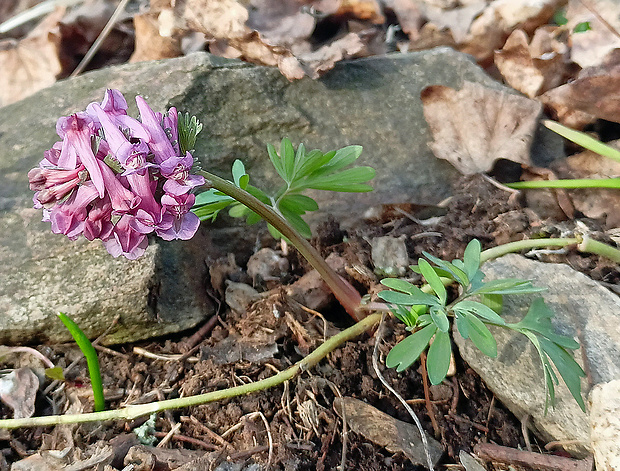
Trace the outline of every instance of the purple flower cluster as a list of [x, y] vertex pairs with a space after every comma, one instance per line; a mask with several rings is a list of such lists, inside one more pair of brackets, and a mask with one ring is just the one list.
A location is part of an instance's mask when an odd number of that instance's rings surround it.
[[191, 238], [198, 229], [200, 221], [190, 210], [196, 198], [189, 190], [204, 183], [204, 177], [189, 174], [194, 161], [189, 151], [182, 155], [179, 145], [177, 109], [171, 107], [166, 116], [154, 112], [140, 95], [136, 97], [140, 120], [127, 116], [127, 102], [119, 90], [108, 90], [101, 104], [92, 102], [86, 110], [58, 120], [56, 130], [62, 140], [57, 142], [47, 151], [39, 166], [28, 173], [30, 188], [36, 192], [34, 198], [35, 208], [43, 208], [45, 222], [50, 220], [53, 233], [66, 234], [73, 241], [83, 234], [88, 240], [101, 239], [108, 252], [116, 257], [122, 254], [129, 259], [136, 259], [143, 254], [148, 244], [147, 234], [154, 233], [166, 240]]

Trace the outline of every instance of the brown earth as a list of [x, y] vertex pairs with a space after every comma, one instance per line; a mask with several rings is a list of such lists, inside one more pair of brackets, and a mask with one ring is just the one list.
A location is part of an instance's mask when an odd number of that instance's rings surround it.
[[[247, 396], [158, 415], [155, 427], [159, 440], [177, 423], [180, 427], [165, 448], [184, 450], [180, 458], [164, 460], [152, 469], [173, 469], [198, 455], [209, 452], [211, 469], [225, 458], [238, 463], [268, 463], [270, 448], [272, 469], [293, 470], [335, 470], [342, 458], [343, 424], [333, 406], [336, 395], [357, 398], [402, 421], [411, 422], [410, 416], [377, 378], [371, 365], [374, 337], [369, 333], [338, 348], [316, 367], [282, 386]], [[353, 323], [335, 302], [317, 315], [289, 298], [282, 286], [275, 286], [241, 315], [222, 308], [216, 325], [187, 353], [189, 335], [100, 350], [101, 369], [109, 407], [203, 393], [266, 378], [292, 365], [330, 336]], [[447, 260], [462, 256], [466, 243], [478, 237], [484, 248], [544, 233], [554, 235], [574, 225], [575, 221], [557, 221], [524, 206], [524, 198], [507, 193], [477, 176], [464, 178], [437, 223], [422, 226], [406, 215], [440, 210], [409, 205], [383, 207], [372, 219], [360, 220], [358, 227], [346, 233], [331, 219], [322, 224], [313, 243], [326, 255], [334, 252], [345, 258], [350, 273], [358, 273], [351, 281], [363, 292], [378, 292], [378, 281], [371, 271], [369, 238], [382, 235], [405, 236], [410, 259], [415, 261], [424, 250]], [[525, 447], [520, 421], [502, 406], [456, 353], [456, 374], [430, 389], [432, 412], [425, 406], [423, 382], [418, 363], [401, 374], [384, 368], [384, 377], [411, 404], [429, 434], [436, 436], [446, 451], [438, 469], [459, 469], [458, 453], [462, 450], [471, 452], [477, 443], [489, 442], [516, 448]], [[145, 422], [146, 418], [132, 423], [121, 422], [18, 430], [0, 436], [0, 470], [38, 450], [59, 449], [72, 444], [78, 449], [76, 456], [88, 457], [99, 444], [116, 440], [116, 450], [122, 462], [124, 448], [119, 444], [134, 442], [127, 433]], [[401, 453], [393, 453], [376, 445], [362, 435], [347, 432], [346, 469], [373, 470], [412, 470], [425, 468], [415, 466]], [[66, 384], [47, 395], [54, 399], [54, 405], [41, 395], [35, 415], [47, 415], [71, 405], [81, 411], [93, 410], [85, 360], [67, 374]], [[601, 259], [571, 251], [566, 255], [552, 253], [550, 261], [567, 263], [597, 280], [619, 283], [619, 268]], [[74, 345], [38, 346], [56, 365], [66, 368], [80, 354]], [[407, 333], [392, 317], [387, 320], [379, 357], [383, 361], [389, 349]], [[306, 268], [293, 251], [288, 256], [292, 268], [287, 281], [297, 279]], [[149, 359], [134, 352], [134, 346], [159, 355], [186, 354], [182, 360]], [[595, 236], [602, 237], [598, 221], [585, 220]], [[4, 405], [0, 411], [3, 419], [12, 415]], [[534, 450], [542, 450], [544, 443], [533, 441]], [[271, 434], [271, 447], [266, 432], [267, 423]], [[429, 417], [434, 414], [436, 431]]]

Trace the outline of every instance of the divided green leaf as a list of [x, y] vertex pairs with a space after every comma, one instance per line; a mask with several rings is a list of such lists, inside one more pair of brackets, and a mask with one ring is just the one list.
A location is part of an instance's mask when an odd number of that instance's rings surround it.
[[536, 293], [538, 292], [545, 291], [545, 288], [534, 287], [529, 280], [511, 279], [499, 279], [484, 283], [481, 287], [467, 293], [470, 295], [483, 294], [494, 294], [499, 295]]
[[581, 395], [581, 378], [586, 376], [583, 370], [568, 351], [578, 349], [579, 345], [573, 338], [555, 333], [551, 320], [553, 313], [544, 302], [543, 298], [537, 298], [531, 305], [525, 317], [518, 323], [505, 326], [522, 333], [532, 342], [538, 353], [543, 367], [548, 396], [545, 406], [545, 412], [550, 401], [553, 405], [555, 398], [555, 391], [554, 386], [558, 381], [549, 360], [552, 362], [579, 406], [585, 411], [585, 404]]
[[481, 244], [477, 239], [472, 239], [474, 240], [470, 241], [465, 250], [463, 259], [464, 269], [468, 280], [473, 279], [478, 270], [480, 266]]
[[447, 291], [440, 278], [427, 261], [423, 259], [419, 259], [418, 266], [420, 270], [422, 275], [438, 297], [441, 304], [445, 305], [447, 298]]
[[[319, 208], [315, 200], [300, 193], [309, 189], [344, 192], [362, 192], [371, 191], [372, 187], [366, 183], [375, 176], [374, 168], [366, 167], [345, 168], [359, 158], [363, 149], [359, 146], [350, 146], [334, 151], [323, 153], [318, 150], [307, 151], [304, 145], [300, 144], [295, 150], [290, 140], [285, 138], [281, 142], [279, 151], [271, 144], [267, 144], [267, 152], [270, 160], [276, 171], [285, 183], [270, 196], [257, 188], [249, 185], [249, 177], [242, 162], [237, 160], [233, 163], [232, 172], [234, 185], [247, 191], [265, 204], [273, 207], [298, 231], [306, 238], [311, 238], [310, 226], [300, 217], [309, 211], [315, 211]], [[245, 217], [249, 225], [261, 219], [256, 213], [242, 207], [231, 198], [215, 190], [211, 189], [198, 196], [192, 211], [202, 220], [214, 220], [222, 209], [230, 205], [229, 214], [234, 217]], [[270, 226], [269, 230], [272, 235], [281, 237], [279, 231]]]
[[389, 303], [397, 304], [406, 306], [421, 305], [426, 305], [431, 306], [440, 304], [439, 300], [436, 297], [421, 291], [417, 294], [409, 294], [386, 290], [378, 293], [378, 297]]
[[452, 307], [453, 311], [457, 313], [472, 313], [483, 318], [492, 323], [499, 325], [505, 325], [505, 321], [491, 308], [479, 302], [468, 300], [464, 300], [459, 302]]
[[497, 357], [497, 344], [495, 339], [484, 323], [477, 317], [466, 312], [462, 312], [457, 318], [457, 327], [460, 333], [465, 339], [469, 338], [480, 351], [486, 355], [493, 358]]

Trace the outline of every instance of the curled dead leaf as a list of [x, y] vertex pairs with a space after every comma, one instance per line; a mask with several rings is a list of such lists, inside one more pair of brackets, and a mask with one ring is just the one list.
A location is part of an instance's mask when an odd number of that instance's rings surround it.
[[[619, 5], [617, 0], [570, 0], [566, 11], [567, 27], [570, 33], [570, 39], [571, 48], [570, 55], [572, 60], [583, 68], [601, 65], [610, 52], [620, 47], [620, 17], [618, 13]], [[579, 25], [589, 25], [585, 32], [575, 28]]]
[[542, 97], [543, 102], [554, 110], [560, 122], [570, 127], [578, 129], [593, 121], [594, 117], [620, 123], [620, 48], [608, 57], [606, 62], [600, 66], [592, 67], [582, 70], [574, 81], [548, 91]]
[[476, 1], [466, 5], [450, 9], [444, 9], [431, 5], [427, 5], [424, 9], [424, 14], [429, 21], [441, 29], [448, 29], [451, 33], [454, 40], [457, 44], [464, 43], [473, 21], [487, 6], [487, 2], [483, 1]]
[[547, 23], [554, 13], [563, 4], [562, 0], [495, 0], [472, 22], [467, 36], [462, 42], [460, 50], [474, 56], [480, 62], [485, 62], [492, 58], [494, 50], [500, 48], [512, 31], [518, 28], [522, 29], [528, 33], [532, 32], [537, 28]]
[[[540, 33], [537, 42], [532, 41], [534, 47], [530, 47], [526, 33], [522, 30], [513, 31], [500, 51], [495, 51], [495, 64], [509, 85], [531, 98], [559, 85], [563, 79], [566, 66], [563, 54], [551, 50], [551, 38], [541, 38], [545, 33], [544, 29], [539, 29]], [[533, 51], [536, 46], [539, 51]], [[547, 44], [543, 45], [546, 39]]]
[[61, 37], [59, 28], [59, 24], [65, 12], [65, 8], [58, 8], [44, 19], [24, 39], [17, 41], [10, 39], [0, 41], [0, 68], [3, 72], [0, 76], [0, 107], [16, 102], [56, 82], [63, 70], [60, 58]]
[[533, 100], [503, 91], [494, 90], [472, 82], [465, 82], [461, 90], [455, 90], [445, 86], [435, 85], [425, 88], [421, 94], [425, 117], [434, 140], [430, 145], [436, 157], [447, 160], [464, 174], [473, 174], [490, 170], [498, 159], [506, 159], [530, 166], [530, 147], [541, 110], [541, 104]]
[[14, 411], [14, 418], [26, 418], [31, 417], [34, 413], [36, 396], [39, 386], [39, 380], [36, 374], [29, 368], [20, 368], [0, 377], [0, 400], [8, 406]]
[[339, 0], [339, 7], [335, 14], [337, 15], [348, 16], [361, 20], [369, 21], [375, 24], [381, 24], [385, 22], [385, 18], [382, 13], [378, 0]]
[[149, 12], [135, 15], [133, 19], [135, 31], [135, 49], [129, 61], [136, 62], [178, 57], [182, 55], [181, 42], [181, 34], [172, 27], [166, 24], [166, 35], [161, 35], [162, 21], [163, 20], [169, 23], [169, 15], [172, 10], [164, 10], [161, 12]]
[[384, 0], [383, 2], [386, 7], [392, 10], [395, 15], [402, 30], [412, 41], [416, 41], [419, 37], [419, 32], [424, 22], [420, 6], [417, 2], [412, 2], [408, 0]]
[[306, 74], [315, 80], [326, 72], [332, 69], [338, 61], [354, 57], [358, 57], [365, 49], [365, 44], [357, 33], [348, 33], [347, 35], [312, 52], [297, 55], [297, 58]]

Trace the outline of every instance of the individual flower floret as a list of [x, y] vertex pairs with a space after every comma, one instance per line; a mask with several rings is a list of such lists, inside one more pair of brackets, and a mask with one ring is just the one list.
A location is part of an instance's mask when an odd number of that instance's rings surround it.
[[48, 150], [37, 168], [31, 170], [28, 175], [31, 189], [35, 191], [34, 206], [43, 209], [45, 221], [51, 221], [52, 232], [63, 234], [74, 240], [82, 235], [89, 240], [100, 239], [110, 254], [135, 259], [143, 254], [148, 244], [147, 234], [154, 233], [166, 240], [191, 238], [198, 229], [200, 219], [190, 211], [195, 199], [189, 190], [204, 184], [204, 177], [190, 174], [194, 161], [192, 155], [178, 143], [178, 112], [172, 107], [165, 116], [154, 112], [142, 97], [135, 97], [141, 115], [139, 120], [127, 116], [127, 102], [118, 90], [107, 90], [102, 103], [91, 103], [86, 110], [58, 120], [56, 130], [61, 139]]

